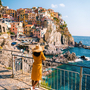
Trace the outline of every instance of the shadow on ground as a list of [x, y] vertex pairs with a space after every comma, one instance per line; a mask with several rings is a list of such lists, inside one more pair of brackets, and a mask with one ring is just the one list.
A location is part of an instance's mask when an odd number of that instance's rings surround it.
[[11, 71], [8, 70], [1, 70], [0, 73], [9, 72]]
[[0, 79], [4, 79], [11, 78], [12, 75], [0, 75]]

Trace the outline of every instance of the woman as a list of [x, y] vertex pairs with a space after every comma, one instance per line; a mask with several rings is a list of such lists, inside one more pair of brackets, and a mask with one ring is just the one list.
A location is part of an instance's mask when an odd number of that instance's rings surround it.
[[43, 53], [43, 49], [40, 45], [36, 45], [36, 47], [32, 49], [34, 62], [33, 65], [31, 76], [33, 89], [35, 89], [35, 87], [38, 83], [41, 78], [42, 80], [42, 60], [45, 60], [46, 59]]

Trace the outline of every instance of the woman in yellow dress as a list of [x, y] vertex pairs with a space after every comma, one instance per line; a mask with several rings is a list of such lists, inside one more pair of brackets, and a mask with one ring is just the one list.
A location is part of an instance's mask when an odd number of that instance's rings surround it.
[[45, 60], [46, 59], [43, 53], [43, 48], [39, 45], [37, 45], [32, 49], [34, 62], [33, 65], [31, 76], [33, 89], [35, 89], [35, 87], [38, 83], [41, 78], [42, 80], [42, 60]]

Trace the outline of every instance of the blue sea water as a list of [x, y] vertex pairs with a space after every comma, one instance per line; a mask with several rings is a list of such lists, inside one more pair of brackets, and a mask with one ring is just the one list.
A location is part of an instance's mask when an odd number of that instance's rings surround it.
[[[71, 73], [72, 72], [67, 73], [65, 70], [65, 72], [60, 70], [54, 69], [53, 70], [53, 71], [51, 75], [49, 76], [48, 77], [47, 81], [49, 85], [53, 88], [55, 88], [55, 90], [79, 90], [79, 83], [80, 77], [79, 79], [79, 74]], [[89, 62], [90, 58], [90, 50], [88, 49], [81, 48], [77, 47], [73, 47], [75, 48], [71, 48], [63, 51], [65, 52], [69, 50], [71, 52], [69, 53], [75, 52], [76, 56], [81, 57], [79, 56], [85, 55], [88, 59], [88, 61], [84, 60], [83, 60], [79, 62], [71, 63], [69, 64], [79, 65], [83, 66], [90, 67], [90, 60]], [[79, 41], [82, 41], [83, 44], [86, 45], [90, 46], [90, 37], [84, 36], [73, 36], [75, 42], [79, 43]], [[74, 71], [80, 73], [80, 67], [73, 66], [67, 65], [62, 65], [57, 67], [58, 68], [67, 70]], [[82, 90], [85, 90], [85, 82], [87, 82], [86, 85], [86, 90], [90, 90], [90, 76], [87, 76], [87, 77], [84, 75], [83, 75], [82, 84]], [[90, 74], [90, 69], [86, 68], [83, 68], [83, 74], [87, 74]], [[62, 87], [60, 86], [61, 84], [60, 82], [62, 81]], [[69, 74], [69, 78], [68, 76]]]

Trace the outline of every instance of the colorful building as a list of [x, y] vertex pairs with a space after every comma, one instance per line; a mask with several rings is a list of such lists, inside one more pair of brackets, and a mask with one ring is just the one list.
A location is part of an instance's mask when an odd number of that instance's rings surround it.
[[6, 15], [7, 14], [15, 18], [16, 16], [16, 11], [12, 9], [7, 9], [6, 11]]
[[34, 30], [33, 37], [39, 38], [40, 40], [41, 36], [41, 29], [37, 28], [38, 29]]
[[41, 31], [41, 37], [43, 38], [47, 30], [47, 28], [43, 28]]
[[53, 12], [53, 17], [59, 18], [58, 17], [58, 12]]
[[0, 13], [5, 14], [6, 14], [6, 10], [10, 8], [8, 6], [4, 6], [0, 5]]
[[1, 14], [3, 13], [0, 13], [0, 17], [1, 19], [3, 15]]
[[24, 8], [25, 10], [25, 14], [32, 13], [32, 9], [30, 8]]
[[18, 22], [20, 22], [20, 14], [22, 9], [23, 11], [23, 8], [19, 8], [21, 9], [17, 9], [17, 16], [16, 17]]
[[[34, 33], [33, 32], [32, 30], [34, 26], [35, 25], [29, 25], [29, 24], [25, 26], [24, 30], [24, 34], [27, 36], [32, 36], [30, 35]], [[31, 33], [31, 32], [32, 32], [32, 33]]]
[[6, 22], [4, 22], [7, 26], [7, 31], [9, 32], [11, 28], [11, 22], [4, 21]]
[[7, 25], [4, 23], [0, 22], [0, 33], [6, 33], [7, 31]]
[[28, 13], [28, 20], [32, 21], [36, 20], [36, 18], [37, 14], [35, 13]]
[[13, 32], [17, 37], [21, 34], [23, 34], [23, 26], [21, 22], [14, 22], [12, 23], [11, 24], [11, 32]]
[[20, 16], [20, 22], [24, 23], [23, 24], [23, 27], [26, 27], [24, 26], [28, 24], [28, 14], [25, 14], [25, 9], [23, 9], [22, 11], [21, 9]]
[[52, 9], [48, 9], [49, 13], [53, 13], [55, 11]]
[[11, 21], [15, 19], [11, 16], [7, 14], [3, 14], [2, 20], [3, 24], [5, 21], [8, 22], [13, 22]]

